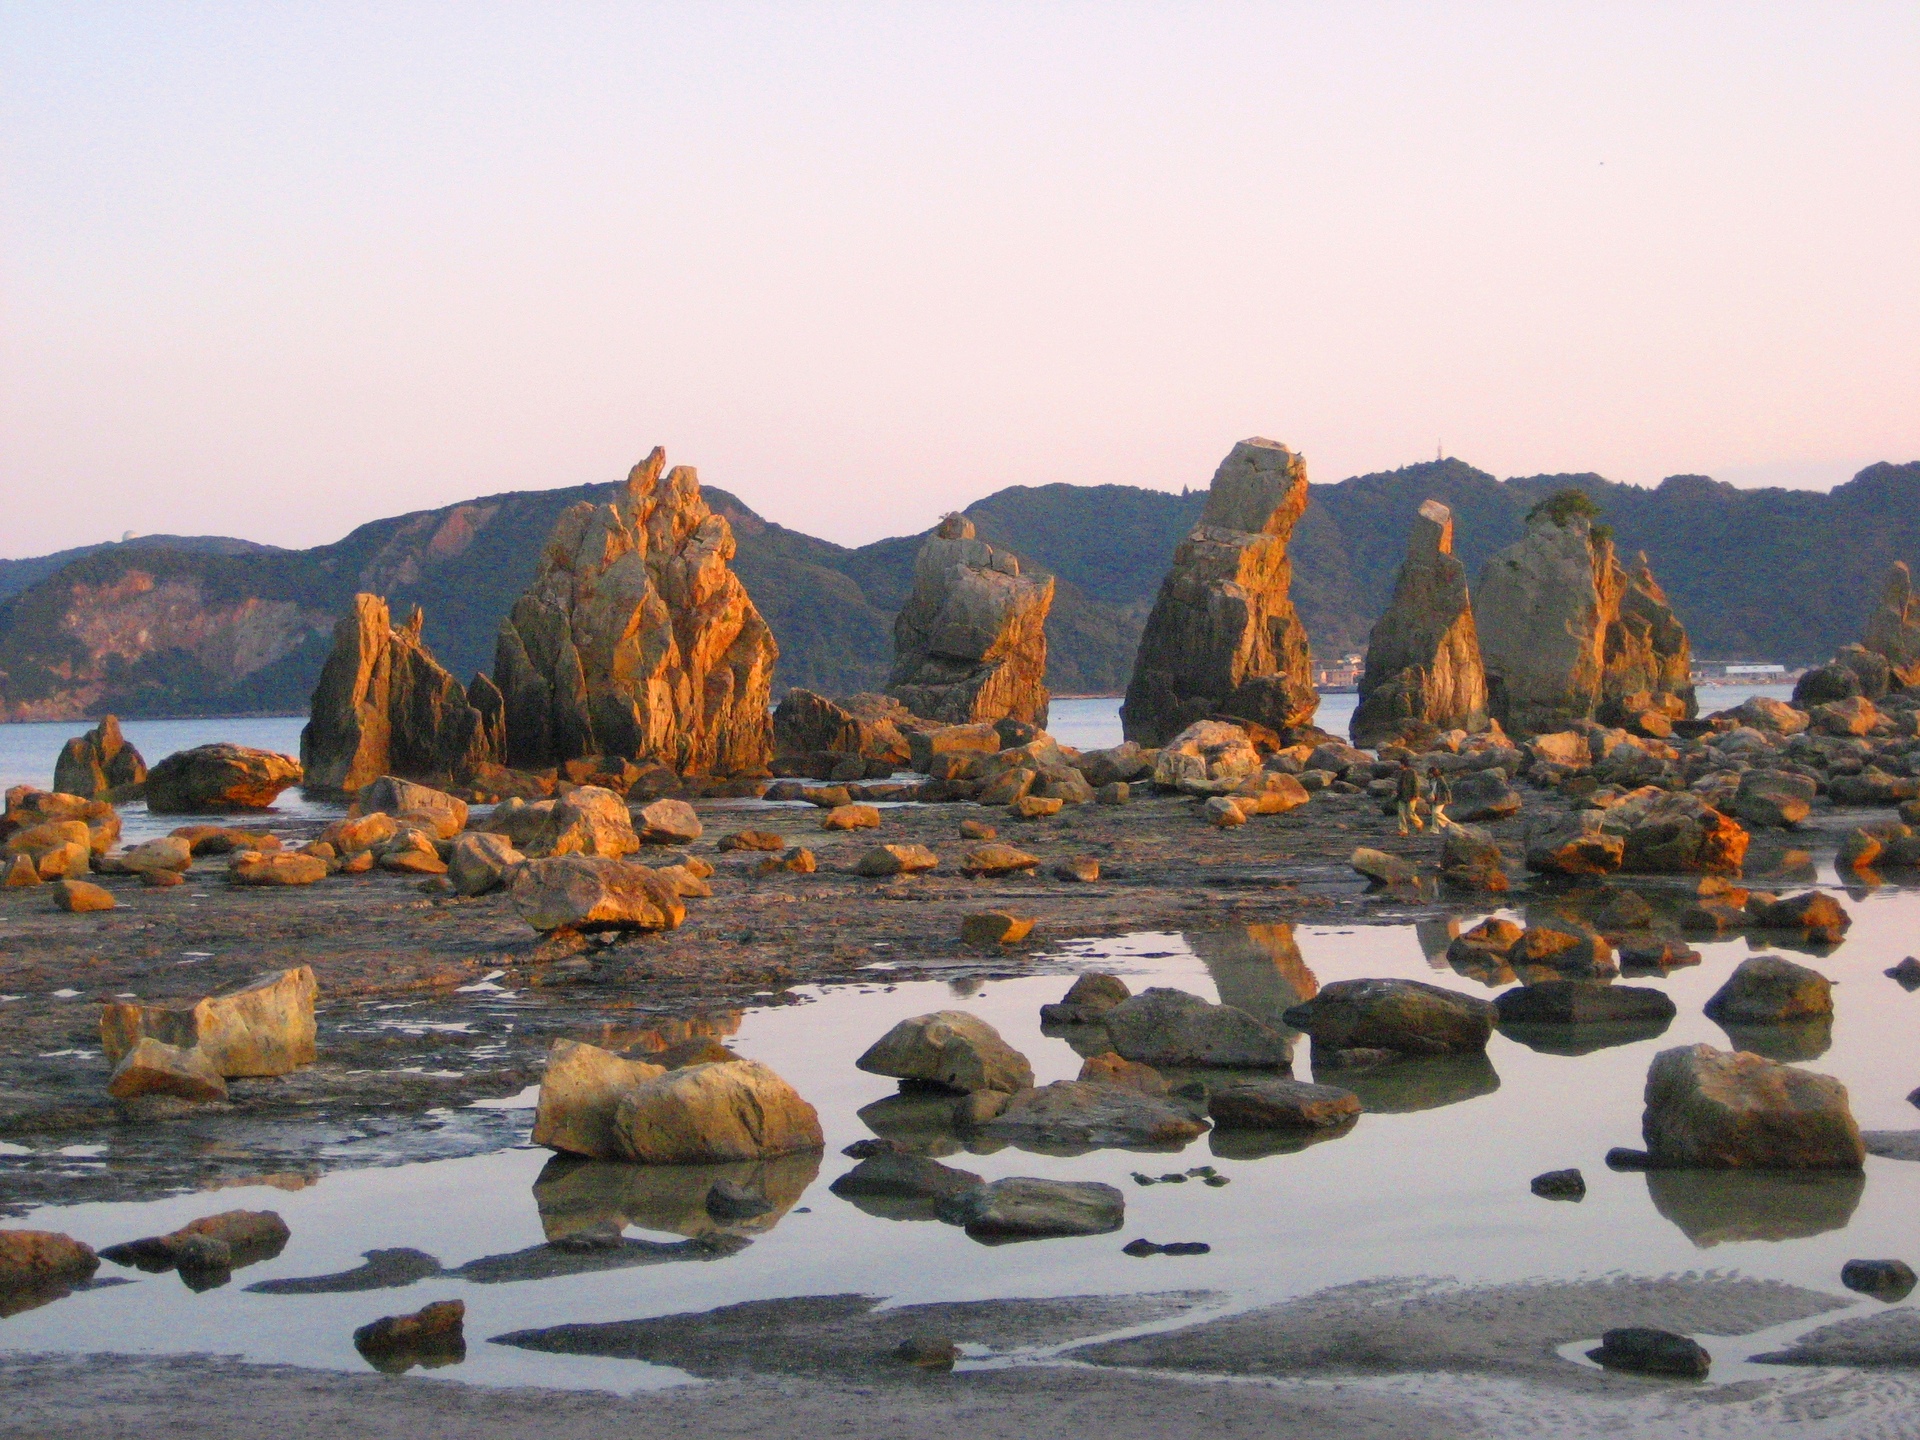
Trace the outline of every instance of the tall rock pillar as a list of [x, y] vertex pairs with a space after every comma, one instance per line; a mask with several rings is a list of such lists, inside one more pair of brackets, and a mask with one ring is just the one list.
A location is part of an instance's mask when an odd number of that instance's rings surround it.
[[1464, 567], [1454, 554], [1453, 516], [1448, 506], [1430, 498], [1418, 508], [1408, 549], [1387, 609], [1371, 630], [1357, 708], [1349, 730], [1356, 746], [1374, 746], [1428, 726], [1441, 730], [1483, 731], [1488, 721], [1486, 677]]
[[1509, 730], [1522, 734], [1551, 732], [1592, 716], [1600, 697], [1608, 623], [1616, 617], [1625, 577], [1616, 577], [1610, 541], [1595, 537], [1587, 514], [1563, 512], [1542, 504], [1530, 514], [1524, 538], [1490, 558], [1475, 589], [1476, 620], [1493, 715]]
[[1909, 568], [1904, 562], [1895, 561], [1889, 569], [1877, 609], [1869, 619], [1863, 638], [1863, 648], [1886, 658], [1893, 687], [1898, 688], [1920, 688], [1920, 597], [1916, 597]]
[[1309, 501], [1305, 461], [1276, 441], [1255, 438], [1240, 442], [1216, 470], [1201, 520], [1178, 546], [1145, 627], [1121, 713], [1126, 739], [1159, 746], [1195, 721], [1213, 714], [1261, 723], [1279, 733], [1310, 724], [1318, 705], [1308, 638], [1290, 599], [1289, 537]]
[[1044, 627], [1054, 596], [1054, 579], [1022, 575], [1018, 558], [977, 538], [973, 524], [958, 513], [948, 515], [924, 542], [916, 558], [914, 590], [895, 621], [895, 660], [886, 691], [919, 717], [957, 724], [1010, 718], [1045, 726], [1050, 698], [1045, 682], [1047, 647]]

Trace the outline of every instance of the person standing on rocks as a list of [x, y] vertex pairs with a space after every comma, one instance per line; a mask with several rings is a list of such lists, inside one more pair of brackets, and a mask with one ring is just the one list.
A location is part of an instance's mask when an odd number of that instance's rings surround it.
[[1403, 762], [1396, 779], [1396, 797], [1400, 836], [1409, 835], [1409, 826], [1415, 831], [1423, 831], [1425, 827], [1420, 811], [1421, 796], [1423, 787], [1421, 776], [1414, 766]]
[[1433, 828], [1437, 832], [1452, 825], [1452, 821], [1445, 813], [1445, 806], [1452, 804], [1453, 798], [1450, 783], [1436, 764], [1430, 764], [1427, 771], [1426, 782], [1428, 809]]

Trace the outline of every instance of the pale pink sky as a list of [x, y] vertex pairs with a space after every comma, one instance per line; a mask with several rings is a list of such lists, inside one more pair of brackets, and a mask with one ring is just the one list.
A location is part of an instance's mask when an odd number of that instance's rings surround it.
[[15, 557], [138, 531], [223, 532], [294, 546], [332, 540], [363, 520], [492, 491], [614, 479], [655, 442], [776, 520], [849, 543], [920, 529], [945, 510], [1009, 483], [1202, 484], [1235, 439], [1265, 433], [1300, 448], [1320, 481], [1450, 453], [1502, 475], [1584, 469], [1643, 484], [1683, 470], [1749, 483], [1833, 484], [1869, 461], [1920, 459], [1920, 10], [1915, 4], [1086, 4], [808, 5], [336, 4], [5, 5], [0, 24], [0, 553]]

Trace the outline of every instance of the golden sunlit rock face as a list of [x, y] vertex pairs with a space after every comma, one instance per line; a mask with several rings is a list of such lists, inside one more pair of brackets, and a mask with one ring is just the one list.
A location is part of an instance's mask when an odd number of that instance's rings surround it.
[[609, 504], [580, 503], [563, 513], [548, 541], [535, 579], [500, 626], [494, 675], [504, 700], [508, 764], [535, 769], [594, 754], [655, 759], [684, 774], [732, 774], [763, 769], [771, 757], [770, 691], [778, 650], [771, 632], [731, 567], [736, 542], [726, 519], [709, 511], [691, 466], [666, 471], [664, 452], [657, 448], [628, 477], [624, 494]]

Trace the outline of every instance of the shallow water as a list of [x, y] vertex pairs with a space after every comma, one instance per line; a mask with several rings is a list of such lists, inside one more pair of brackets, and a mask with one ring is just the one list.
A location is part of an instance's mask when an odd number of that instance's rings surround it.
[[[629, 1269], [518, 1280], [516, 1253], [608, 1212], [631, 1219], [630, 1236], [671, 1245], [711, 1227], [699, 1205], [712, 1174], [558, 1165], [526, 1146], [479, 1157], [329, 1174], [304, 1189], [238, 1188], [144, 1203], [48, 1207], [9, 1223], [66, 1231], [98, 1247], [165, 1230], [226, 1208], [274, 1208], [294, 1232], [281, 1256], [238, 1272], [230, 1286], [196, 1295], [177, 1278], [102, 1266], [102, 1277], [129, 1278], [0, 1321], [0, 1349], [234, 1353], [254, 1360], [362, 1370], [349, 1334], [366, 1321], [454, 1296], [467, 1302], [467, 1360], [436, 1374], [488, 1385], [521, 1383], [630, 1389], [680, 1380], [679, 1372], [636, 1362], [547, 1355], [486, 1342], [513, 1329], [697, 1311], [746, 1300], [857, 1291], [909, 1302], [1212, 1288], [1237, 1308], [1380, 1276], [1452, 1276], [1466, 1283], [1722, 1269], [1844, 1296], [1837, 1274], [1848, 1258], [1914, 1255], [1920, 1165], [1869, 1157], [1863, 1177], [1610, 1173], [1601, 1158], [1611, 1145], [1638, 1145], [1643, 1077], [1656, 1050], [1695, 1041], [1729, 1044], [1700, 1008], [1751, 945], [1703, 944], [1704, 964], [1626, 983], [1665, 988], [1681, 1012], [1664, 1034], [1582, 1055], [1549, 1054], [1496, 1034], [1484, 1061], [1431, 1062], [1385, 1074], [1328, 1076], [1361, 1092], [1370, 1109], [1349, 1133], [1285, 1154], [1203, 1137], [1176, 1153], [1037, 1154], [1010, 1147], [973, 1154], [920, 1129], [947, 1162], [981, 1174], [1105, 1180], [1126, 1192], [1127, 1225], [1114, 1235], [987, 1247], [938, 1222], [886, 1219], [830, 1194], [828, 1184], [854, 1164], [839, 1148], [874, 1132], [859, 1112], [895, 1093], [891, 1082], [854, 1070], [852, 1059], [899, 1018], [951, 1007], [977, 1012], [1031, 1058], [1039, 1083], [1073, 1077], [1081, 1061], [1066, 1041], [1041, 1034], [1037, 1009], [1066, 990], [1062, 976], [966, 973], [802, 992], [803, 1003], [746, 1013], [731, 1046], [785, 1074], [822, 1113], [825, 1156], [779, 1162], [760, 1178], [787, 1211], [743, 1228], [751, 1244], [719, 1259], [663, 1248]], [[1260, 927], [1067, 943], [1058, 953], [1082, 967], [1120, 972], [1134, 990], [1165, 983], [1272, 1014], [1308, 985], [1371, 975], [1411, 976], [1486, 997], [1496, 990], [1452, 971], [1441, 956], [1450, 926], [1432, 923], [1372, 928]], [[1890, 888], [1844, 898], [1856, 921], [1843, 946], [1809, 963], [1839, 982], [1831, 1048], [1805, 1064], [1843, 1079], [1864, 1129], [1920, 1128], [1906, 1095], [1920, 1080], [1920, 999], [1880, 973], [1915, 948], [1920, 891]], [[299, 1295], [249, 1293], [256, 1282], [352, 1270], [365, 1250], [406, 1246], [468, 1271], [389, 1290]], [[1568, 1165], [1582, 1168], [1590, 1190], [1581, 1203], [1543, 1201], [1528, 1191], [1531, 1176]], [[1210, 1243], [1208, 1256], [1133, 1260], [1120, 1247], [1135, 1237]], [[1159, 1174], [1212, 1164], [1232, 1183], [1135, 1185], [1131, 1173]], [[1731, 1379], [1741, 1357], [1768, 1346], [1728, 1340], [1714, 1347]], [[74, 1165], [115, 1163], [111, 1147]], [[1303, 1040], [1294, 1073], [1312, 1073]]]

